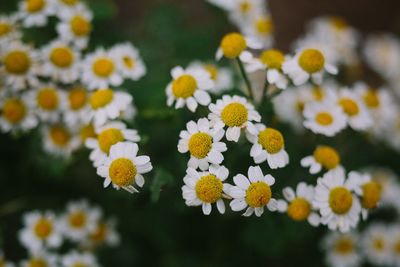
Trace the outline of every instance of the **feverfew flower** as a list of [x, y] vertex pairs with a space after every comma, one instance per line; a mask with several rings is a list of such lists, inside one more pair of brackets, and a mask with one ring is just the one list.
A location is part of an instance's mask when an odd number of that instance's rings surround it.
[[75, 127], [80, 124], [83, 123], [87, 124], [89, 121], [87, 114], [90, 112], [89, 99], [89, 95], [87, 89], [83, 86], [76, 85], [69, 89], [66, 93], [66, 101], [65, 110], [63, 113], [63, 118], [66, 124], [71, 127]]
[[218, 211], [222, 214], [225, 212], [225, 205], [223, 199], [227, 195], [223, 194], [228, 192], [229, 185], [223, 182], [228, 178], [229, 172], [227, 168], [223, 166], [211, 165], [207, 172], [199, 172], [190, 167], [186, 170], [186, 175], [183, 180], [185, 184], [182, 188], [182, 195], [185, 200], [186, 205], [191, 206], [202, 206], [203, 213], [206, 215], [210, 215], [212, 208], [212, 204], [216, 203]]
[[262, 45], [253, 39], [244, 37], [241, 33], [230, 33], [225, 35], [222, 39], [219, 47], [216, 53], [216, 59], [219, 60], [224, 56], [231, 59], [240, 58], [245, 50], [248, 48], [257, 49], [261, 49]]
[[28, 28], [34, 26], [42, 26], [47, 25], [48, 17], [54, 14], [55, 10], [54, 5], [54, 0], [24, 0], [19, 3], [19, 16], [22, 20], [24, 26]]
[[62, 266], [65, 267], [71, 267], [84, 266], [97, 267], [99, 266], [96, 259], [94, 255], [88, 252], [79, 253], [75, 251], [73, 251], [65, 255], [61, 260]]
[[392, 254], [390, 241], [391, 241], [390, 235], [390, 230], [387, 225], [379, 224], [372, 224], [364, 231], [362, 236], [361, 243], [361, 247], [364, 255], [368, 260], [371, 264], [382, 266], [390, 266], [392, 262]]
[[138, 80], [146, 74], [146, 68], [140, 56], [138, 49], [131, 44], [127, 42], [122, 44], [114, 45], [110, 50], [110, 54], [115, 58], [117, 62], [117, 66], [119, 70], [122, 74], [124, 78], [134, 80]]
[[68, 157], [75, 151], [79, 148], [81, 143], [79, 137], [75, 132], [68, 128], [64, 125], [60, 124], [55, 124], [48, 126], [44, 126], [42, 130], [44, 150], [53, 155], [63, 157]]
[[263, 14], [258, 14], [250, 17], [248, 21], [240, 23], [239, 27], [242, 33], [246, 36], [255, 40], [255, 42], [260, 43], [264, 47], [270, 47], [273, 43], [273, 39], [274, 27], [272, 19], [270, 15], [266, 13], [261, 13]]
[[314, 150], [313, 154], [302, 159], [300, 163], [304, 167], [309, 168], [310, 174], [314, 174], [318, 173], [323, 169], [328, 170], [332, 170], [338, 168], [342, 168], [341, 164], [341, 159], [339, 153], [333, 148], [329, 146], [324, 145], [320, 145]]
[[362, 260], [361, 256], [358, 252], [358, 246], [359, 238], [356, 233], [348, 233], [344, 234], [336, 232], [331, 232], [323, 239], [322, 246], [327, 253], [326, 258], [326, 262], [329, 266], [334, 267], [356, 267], [360, 265]]
[[15, 15], [10, 15], [6, 16], [2, 15], [0, 17], [0, 47], [6, 46], [11, 42], [20, 38], [21, 37], [21, 33], [17, 25], [17, 16]]
[[105, 220], [101, 217], [96, 224], [96, 228], [92, 231], [89, 233], [89, 237], [84, 241], [84, 244], [91, 246], [102, 246], [100, 245], [114, 246], [118, 245], [120, 241], [120, 237], [117, 231], [116, 230], [116, 221], [115, 219], [111, 219]]
[[21, 267], [27, 267], [46, 266], [57, 266], [58, 262], [58, 256], [52, 253], [47, 252], [44, 250], [39, 250], [41, 251], [36, 251], [30, 252], [30, 255], [28, 259], [21, 262]]

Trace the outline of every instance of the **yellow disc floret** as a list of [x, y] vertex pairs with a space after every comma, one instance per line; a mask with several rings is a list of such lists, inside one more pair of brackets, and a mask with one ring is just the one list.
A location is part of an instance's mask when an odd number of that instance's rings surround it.
[[315, 160], [319, 163], [326, 169], [330, 170], [336, 168], [340, 163], [340, 157], [337, 151], [331, 147], [327, 146], [319, 146], [314, 150], [313, 155]]
[[49, 267], [47, 263], [44, 259], [40, 258], [32, 258], [34, 259], [30, 259], [28, 263], [27, 267]]
[[272, 128], [267, 128], [265, 129], [259, 133], [258, 138], [258, 142], [268, 153], [273, 154], [277, 153], [283, 149], [284, 145], [284, 139], [282, 135], [279, 131]]
[[124, 137], [120, 129], [111, 128], [103, 131], [97, 136], [99, 146], [100, 148], [104, 153], [108, 154], [111, 147], [113, 145], [124, 140]]
[[247, 46], [245, 38], [240, 34], [238, 33], [231, 33], [226, 35], [225, 35], [222, 40], [220, 46], [225, 57], [230, 58], [235, 58], [239, 56], [246, 48]]
[[11, 32], [12, 28], [12, 26], [8, 23], [0, 22], [0, 37], [4, 36]]
[[376, 182], [372, 181], [363, 185], [362, 188], [363, 193], [362, 200], [362, 206], [367, 209], [371, 209], [376, 208], [380, 200], [381, 196], [381, 185]]
[[72, 6], [76, 4], [80, 1], [78, 0], [60, 0], [65, 4], [71, 6]]
[[105, 107], [107, 105], [112, 102], [114, 95], [113, 91], [110, 89], [100, 89], [102, 90], [98, 90], [91, 95], [90, 100], [90, 104], [93, 109], [97, 109]]
[[347, 115], [351, 117], [356, 115], [359, 114], [359, 107], [358, 105], [353, 99], [344, 97], [339, 100], [339, 104]]
[[184, 99], [188, 98], [192, 96], [196, 90], [198, 85], [196, 80], [193, 76], [186, 74], [184, 74], [179, 77], [172, 82], [172, 92], [176, 99], [177, 98], [184, 98]]
[[92, 27], [90, 22], [85, 18], [79, 15], [77, 15], [73, 17], [70, 22], [70, 26], [71, 30], [76, 36], [81, 37], [87, 36], [91, 31]]
[[41, 239], [45, 239], [51, 234], [53, 230], [53, 226], [51, 221], [45, 218], [41, 218], [40, 217], [34, 226], [34, 229], [33, 229], [36, 236]]
[[85, 125], [82, 127], [81, 128], [79, 132], [80, 138], [83, 142], [85, 142], [87, 138], [95, 138], [96, 136], [96, 134], [94, 128], [92, 124], [87, 124], [89, 125]]
[[57, 92], [55, 88], [47, 87], [40, 89], [37, 95], [37, 103], [40, 108], [47, 111], [51, 111], [57, 109], [59, 105], [59, 97]]
[[50, 61], [56, 66], [60, 68], [68, 68], [74, 61], [74, 56], [70, 48], [66, 47], [57, 47], [52, 50], [50, 54]]
[[100, 222], [99, 224], [98, 222], [97, 228], [89, 235], [90, 239], [97, 243], [103, 243], [106, 238], [108, 232], [108, 228], [106, 224], [102, 222]]
[[219, 179], [214, 175], [211, 174], [204, 176], [199, 179], [196, 184], [195, 189], [197, 197], [202, 201], [206, 203], [213, 203], [220, 199], [222, 195], [223, 187], [223, 185], [220, 179]]
[[85, 213], [81, 211], [77, 211], [72, 213], [69, 215], [69, 224], [74, 228], [82, 228], [86, 223], [87, 218]]
[[256, 20], [255, 25], [257, 32], [263, 35], [267, 35], [271, 34], [273, 30], [273, 26], [272, 22], [270, 18], [260, 18]]
[[210, 151], [212, 146], [212, 138], [209, 134], [201, 132], [193, 134], [189, 140], [189, 151], [191, 155], [197, 158], [201, 159], [206, 157]]
[[337, 241], [335, 245], [335, 251], [338, 253], [343, 255], [352, 253], [354, 249], [354, 243], [352, 239], [343, 237], [338, 240]]
[[114, 184], [118, 186], [123, 187], [130, 185], [135, 181], [135, 177], [137, 173], [137, 171], [136, 167], [130, 159], [124, 158], [119, 158], [114, 160], [111, 164], [109, 168], [109, 175], [113, 183]]
[[245, 123], [247, 122], [248, 118], [248, 111], [246, 107], [242, 104], [237, 102], [233, 103], [231, 103], [225, 106], [221, 113], [221, 118], [225, 125], [229, 127], [236, 127], [234, 126], [240, 127]]
[[377, 90], [372, 89], [368, 89], [365, 93], [363, 97], [364, 102], [368, 108], [372, 108], [370, 109], [376, 108], [380, 106], [380, 100], [379, 95]]
[[204, 67], [205, 70], [209, 73], [212, 80], [216, 81], [218, 77], [218, 72], [219, 74], [218, 68], [213, 64], [205, 64]]
[[84, 88], [78, 87], [76, 87], [69, 91], [68, 94], [69, 105], [72, 110], [78, 110], [85, 106], [85, 105], [87, 102], [87, 92]]
[[330, 113], [326, 112], [318, 112], [315, 117], [315, 121], [319, 124], [325, 126], [331, 125], [332, 124], [334, 119], [332, 115]]
[[105, 78], [110, 76], [114, 71], [115, 67], [113, 62], [111, 59], [104, 57], [103, 58], [99, 58], [94, 61], [93, 64], [92, 68], [94, 73], [98, 76]]
[[319, 50], [315, 49], [307, 49], [302, 52], [301, 53], [298, 59], [298, 62], [301, 68], [308, 73], [311, 74], [321, 71], [324, 67], [325, 63], [325, 58], [324, 56]]
[[312, 88], [312, 92], [313, 98], [317, 101], [322, 101], [324, 99], [325, 95], [325, 91], [319, 86], [315, 86]]
[[269, 68], [272, 69], [276, 69], [280, 70], [284, 61], [285, 60], [284, 55], [281, 51], [274, 49], [269, 49], [271, 50], [267, 50], [263, 51], [260, 57], [261, 62]]
[[71, 266], [74, 267], [90, 267], [85, 264], [81, 262], [76, 262], [78, 263], [75, 263]]
[[27, 53], [23, 51], [16, 50], [9, 53], [4, 57], [4, 61], [3, 62], [6, 70], [10, 73], [17, 75], [21, 75], [26, 73], [29, 69], [31, 65], [31, 61]]
[[251, 9], [252, 8], [252, 4], [247, 0], [244, 0], [239, 3], [239, 9], [243, 14], [247, 14]]
[[12, 98], [5, 101], [3, 108], [3, 115], [5, 119], [9, 122], [13, 124], [16, 124], [20, 122], [25, 118], [26, 114], [27, 111], [26, 106], [22, 100]]
[[46, 4], [46, 0], [26, 0], [26, 10], [31, 13], [35, 13], [40, 11], [44, 8]]
[[69, 142], [71, 137], [70, 134], [66, 128], [62, 126], [53, 126], [50, 130], [49, 134], [52, 141], [56, 146], [61, 147], [65, 147], [68, 143]]
[[299, 197], [290, 202], [290, 203], [287, 210], [288, 216], [292, 219], [296, 221], [301, 221], [307, 219], [310, 214], [311, 210], [311, 206], [310, 203], [306, 199]]
[[249, 206], [253, 208], [260, 207], [267, 205], [271, 198], [272, 194], [270, 186], [264, 182], [260, 181], [255, 183], [250, 184], [250, 185], [246, 191], [246, 194], [245, 198], [246, 202]]
[[134, 58], [127, 56], [123, 57], [122, 59], [125, 66], [126, 67], [129, 69], [133, 69], [135, 67], [136, 63]]
[[381, 251], [385, 249], [385, 241], [383, 237], [375, 237], [372, 242], [373, 242], [373, 248], [376, 250]]
[[339, 215], [341, 215], [345, 214], [351, 209], [353, 201], [353, 197], [351, 192], [346, 188], [341, 186], [334, 188], [330, 191], [329, 200], [329, 205], [333, 212]]

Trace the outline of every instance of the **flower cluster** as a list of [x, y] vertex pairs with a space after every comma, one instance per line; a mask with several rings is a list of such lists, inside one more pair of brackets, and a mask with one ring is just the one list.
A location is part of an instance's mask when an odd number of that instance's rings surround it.
[[[115, 219], [108, 219], [104, 217], [103, 212], [99, 207], [90, 205], [87, 200], [79, 200], [68, 203], [64, 212], [58, 215], [51, 211], [34, 211], [24, 214], [23, 219], [24, 226], [19, 233], [19, 240], [21, 244], [28, 252], [29, 257], [21, 262], [20, 266], [28, 267], [39, 266], [53, 266], [74, 267], [78, 266], [95, 267], [100, 266], [95, 256], [95, 249], [101, 246], [115, 246], [119, 244], [120, 238], [115, 228], [116, 224]], [[5, 257], [1, 253], [0, 258], [0, 263], [8, 264], [7, 266], [15, 266], [11, 263], [6, 263]], [[61, 252], [61, 247], [68, 247], [70, 251], [67, 253]]]
[[[123, 188], [130, 192], [138, 191], [133, 185], [141, 187], [144, 183], [143, 173], [149, 172], [152, 168], [149, 157], [137, 155], [140, 138], [136, 130], [128, 128], [124, 121], [131, 122], [136, 114], [132, 96], [120, 88], [128, 80], [136, 81], [146, 74], [146, 68], [137, 49], [130, 43], [117, 44], [108, 49], [101, 47], [91, 52], [88, 50], [93, 16], [91, 10], [79, 0], [22, 0], [18, 11], [10, 15], [0, 17], [0, 127], [1, 132], [16, 134], [39, 128], [42, 135], [44, 149], [49, 153], [61, 157], [69, 157], [72, 153], [85, 145], [91, 150], [90, 158], [99, 175], [105, 178], [104, 187], [112, 183], [115, 188]], [[23, 39], [25, 31], [35, 27], [46, 27], [50, 18], [56, 18], [56, 36], [46, 44], [40, 46], [35, 43], [25, 43]]]

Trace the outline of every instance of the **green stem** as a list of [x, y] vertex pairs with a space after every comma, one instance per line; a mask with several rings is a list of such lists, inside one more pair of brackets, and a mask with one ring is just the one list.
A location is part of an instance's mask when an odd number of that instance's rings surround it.
[[259, 106], [262, 106], [264, 102], [266, 97], [266, 93], [269, 86], [269, 83], [267, 78], [266, 77], [262, 93], [261, 102], [260, 100]]
[[244, 80], [250, 97], [252, 101], [254, 100], [254, 96], [253, 95], [251, 84], [246, 73], [242, 62], [238, 56], [237, 58], [237, 63], [238, 61], [239, 68]]

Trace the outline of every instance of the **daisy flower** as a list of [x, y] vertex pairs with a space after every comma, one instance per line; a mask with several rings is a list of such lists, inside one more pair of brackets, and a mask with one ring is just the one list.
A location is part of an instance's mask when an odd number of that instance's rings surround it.
[[264, 176], [260, 167], [258, 166], [250, 167], [248, 170], [248, 177], [241, 174], [236, 175], [233, 178], [235, 185], [228, 189], [229, 195], [234, 199], [229, 203], [233, 211], [239, 211], [246, 210], [243, 216], [250, 216], [254, 213], [259, 217], [263, 214], [265, 205], [270, 211], [277, 211], [277, 201], [272, 196], [271, 187], [275, 182], [275, 178], [268, 174]]
[[59, 14], [61, 22], [56, 26], [56, 29], [60, 38], [63, 40], [71, 43], [79, 49], [84, 49], [88, 46], [89, 36], [92, 30], [92, 23], [93, 15], [91, 11], [85, 6], [81, 4], [77, 4], [74, 8], [65, 9]]
[[79, 5], [82, 5], [82, 1], [80, 0], [55, 0], [56, 10], [57, 15], [60, 17], [67, 15], [67, 12], [71, 12], [71, 9], [78, 8]]
[[302, 221], [306, 220], [313, 226], [318, 226], [320, 222], [320, 217], [317, 213], [313, 212], [313, 207], [312, 203], [314, 196], [314, 187], [303, 182], [297, 184], [296, 191], [289, 187], [284, 188], [282, 191], [285, 200], [278, 200], [278, 212], [286, 212], [291, 219], [295, 221]]
[[390, 246], [390, 240], [388, 227], [386, 225], [378, 224], [372, 224], [365, 230], [362, 236], [361, 243], [361, 247], [364, 255], [371, 264], [382, 266], [390, 266], [392, 258]]
[[87, 55], [82, 64], [83, 65], [82, 76], [82, 83], [87, 85], [89, 90], [93, 90], [97, 88], [105, 88], [109, 86], [118, 86], [122, 84], [123, 80], [121, 74], [118, 70], [117, 60], [115, 56], [110, 52], [100, 48], [91, 54]]
[[52, 253], [46, 252], [45, 250], [41, 250], [39, 251], [34, 251], [30, 253], [30, 257], [26, 260], [22, 261], [20, 266], [23, 267], [27, 267], [46, 266], [50, 266], [48, 267], [58, 266], [58, 256]]
[[23, 25], [28, 28], [35, 26], [46, 26], [49, 16], [53, 15], [55, 11], [54, 2], [53, 0], [24, 0], [19, 3], [19, 16], [22, 20]]
[[244, 24], [251, 23], [253, 17], [257, 17], [261, 15], [266, 14], [266, 7], [265, 3], [261, 0], [234, 0], [230, 1], [224, 0], [220, 6], [228, 11], [229, 17], [232, 22], [240, 28]]
[[387, 206], [396, 207], [400, 208], [400, 204], [398, 196], [400, 193], [400, 186], [398, 182], [398, 176], [392, 171], [388, 169], [379, 167], [371, 167], [362, 171], [371, 174], [372, 181], [376, 182], [380, 185], [381, 191], [381, 195], [380, 206]]
[[305, 83], [310, 79], [315, 83], [320, 84], [322, 83], [323, 74], [327, 72], [331, 74], [336, 75], [338, 71], [336, 67], [329, 62], [328, 62], [326, 57], [321, 51], [314, 48], [306, 48], [298, 51], [294, 57], [288, 59], [283, 63], [282, 68], [283, 72], [287, 74], [291, 78], [293, 82], [296, 86], [301, 85]]
[[208, 117], [209, 117], [212, 126], [217, 130], [222, 129], [227, 125], [226, 136], [227, 140], [236, 142], [239, 140], [241, 129], [245, 129], [251, 134], [257, 135], [257, 129], [253, 123], [254, 122], [260, 122], [261, 118], [259, 114], [254, 108], [245, 98], [235, 95], [233, 96], [225, 95], [215, 103], [216, 104], [212, 103], [208, 106], [211, 112]]
[[88, 120], [93, 120], [95, 126], [100, 127], [109, 120], [113, 120], [119, 117], [122, 112], [128, 109], [132, 101], [132, 96], [125, 92], [118, 91], [114, 91], [108, 87], [103, 89], [99, 89], [94, 92], [90, 95], [89, 102], [91, 110], [87, 115]]
[[180, 131], [180, 139], [178, 145], [178, 151], [181, 153], [190, 153], [190, 159], [188, 163], [188, 167], [195, 169], [199, 168], [204, 171], [209, 168], [209, 163], [218, 165], [221, 164], [224, 158], [222, 152], [226, 152], [227, 148], [226, 143], [220, 142], [224, 135], [224, 130], [222, 129], [215, 131], [211, 128], [210, 122], [205, 118], [201, 118], [197, 122], [191, 121], [187, 123], [187, 130]]
[[1, 15], [0, 18], [0, 47], [6, 46], [7, 45], [13, 41], [20, 39], [22, 34], [18, 28], [17, 23], [17, 19], [18, 19], [16, 15], [11, 15], [7, 16]]
[[332, 147], [324, 145], [320, 145], [314, 150], [313, 154], [302, 159], [300, 163], [302, 167], [309, 168], [310, 174], [314, 174], [318, 173], [323, 169], [328, 171], [343, 167], [340, 165], [341, 161], [340, 156], [336, 149]]
[[235, 33], [230, 33], [225, 35], [222, 39], [219, 47], [216, 53], [216, 59], [219, 60], [224, 56], [229, 59], [240, 58], [243, 54], [243, 52], [248, 48], [255, 49], [259, 49], [263, 46], [252, 38], [246, 37], [239, 33], [233, 32]]
[[1, 112], [0, 119], [0, 129], [4, 132], [11, 132], [20, 130], [24, 132], [36, 127], [38, 123], [38, 120], [34, 113], [32, 108], [29, 104], [24, 93], [17, 97], [4, 97], [0, 102], [0, 108]]
[[214, 87], [214, 83], [211, 79], [207, 71], [197, 68], [187, 68], [185, 71], [182, 67], [178, 66], [171, 69], [171, 74], [173, 81], [169, 83], [166, 89], [167, 99], [167, 105], [171, 107], [176, 100], [175, 107], [176, 109], [184, 107], [186, 105], [190, 111], [195, 112], [199, 104], [205, 106], [206, 106], [210, 103], [211, 99], [207, 91], [212, 89]]
[[361, 205], [359, 199], [353, 192], [353, 187], [350, 180], [346, 180], [344, 170], [340, 168], [325, 173], [323, 177], [317, 179], [317, 183], [313, 205], [317, 209], [318, 209], [321, 215], [321, 224], [327, 225], [330, 230], [334, 230], [338, 229], [342, 232], [347, 232], [352, 228], [356, 227], [359, 221], [359, 215], [361, 211]]
[[24, 227], [20, 230], [19, 235], [19, 239], [22, 245], [30, 251], [34, 252], [38, 251], [42, 251], [46, 248], [56, 248], [60, 246], [62, 242], [62, 236], [60, 230], [60, 225], [57, 219], [53, 213], [48, 211], [44, 212], [33, 211], [28, 213], [23, 216]]
[[70, 252], [61, 259], [62, 266], [65, 267], [89, 266], [92, 267], [99, 267], [97, 260], [94, 255], [88, 252], [79, 253], [75, 251], [71, 251], [73, 252]]
[[85, 144], [88, 139], [91, 138], [97, 138], [97, 133], [96, 135], [95, 129], [92, 123], [87, 123], [89, 124], [82, 124], [77, 127], [81, 143], [81, 144]]
[[263, 13], [265, 14], [258, 14], [251, 17], [247, 22], [240, 23], [239, 27], [245, 36], [247, 36], [253, 39], [258, 43], [259, 43], [264, 47], [270, 47], [273, 42], [273, 37], [274, 27], [273, 22], [269, 14]]
[[113, 187], [118, 190], [118, 189], [122, 188], [131, 193], [140, 192], [133, 186], [135, 185], [142, 187], [144, 184], [144, 177], [141, 175], [151, 171], [152, 167], [149, 156], [137, 156], [138, 146], [136, 143], [126, 142], [121, 142], [112, 146], [110, 150], [109, 155], [105, 163], [97, 168], [97, 174], [100, 176], [105, 178], [104, 183], [104, 187], [106, 187], [112, 183]]
[[63, 117], [64, 121], [68, 126], [75, 127], [81, 123], [87, 124], [89, 121], [87, 114], [90, 112], [89, 100], [89, 96], [88, 92], [86, 88], [82, 86], [75, 86], [66, 92], [66, 96], [67, 102], [65, 106], [65, 110], [63, 113]]
[[30, 86], [35, 86], [39, 84], [38, 75], [40, 68], [38, 61], [38, 54], [33, 48], [18, 41], [10, 43], [3, 48], [0, 54], [0, 61], [2, 62], [2, 66], [0, 66], [0, 74], [4, 76], [4, 85], [11, 88], [15, 90], [27, 89]]
[[104, 220], [105, 219], [100, 219], [96, 224], [96, 228], [92, 231], [89, 234], [89, 236], [86, 241], [85, 241], [87, 246], [102, 246], [100, 245], [114, 246], [118, 245], [120, 242], [120, 237], [117, 231], [116, 230], [116, 220], [114, 219]]
[[289, 163], [289, 158], [284, 146], [284, 140], [283, 136], [280, 131], [272, 128], [268, 128], [263, 124], [258, 124], [254, 125], [257, 131], [256, 134], [252, 134], [248, 133], [246, 135], [248, 139], [253, 145], [250, 151], [250, 155], [253, 159], [256, 164], [259, 164], [267, 160], [268, 164], [271, 169], [281, 168], [285, 166]]
[[341, 107], [333, 103], [310, 103], [305, 106], [303, 113], [305, 119], [303, 124], [305, 128], [309, 129], [317, 134], [322, 134], [331, 137], [335, 135], [346, 127], [347, 123], [347, 118]]
[[8, 261], [7, 260], [4, 255], [3, 251], [0, 250], [0, 266], [5, 267], [14, 267], [14, 264]]
[[336, 267], [355, 267], [360, 266], [362, 260], [361, 256], [358, 252], [358, 246], [359, 238], [357, 234], [353, 233], [346, 233], [346, 234], [334, 232], [331, 232], [323, 239], [322, 246], [326, 252], [326, 262], [329, 266]]
[[117, 67], [122, 74], [124, 78], [130, 79], [135, 81], [138, 80], [146, 74], [146, 67], [143, 61], [140, 56], [138, 49], [131, 44], [132, 43], [126, 43], [120, 44], [113, 46], [110, 50], [110, 54], [116, 59]]
[[75, 151], [80, 147], [80, 140], [78, 136], [64, 125], [60, 124], [55, 124], [50, 126], [44, 126], [42, 130], [44, 150], [51, 154], [62, 157], [68, 157]]
[[41, 70], [41, 75], [46, 77], [50, 77], [52, 80], [59, 81], [63, 83], [71, 83], [75, 81], [79, 78], [80, 74], [80, 53], [75, 49], [69, 46], [66, 41], [58, 40], [53, 41], [42, 49], [42, 58], [44, 63]]
[[97, 223], [101, 216], [101, 210], [95, 207], [91, 207], [86, 200], [81, 200], [68, 203], [65, 214], [61, 216], [60, 224], [61, 230], [64, 236], [68, 238], [73, 241], [82, 241], [87, 238], [90, 232], [95, 231]]
[[111, 147], [116, 144], [123, 141], [138, 142], [141, 140], [136, 130], [128, 129], [124, 123], [117, 121], [112, 121], [99, 128], [96, 128], [95, 133], [95, 137], [88, 138], [85, 143], [88, 148], [92, 150], [89, 157], [95, 167], [98, 167], [106, 162]]
[[185, 184], [182, 188], [182, 195], [185, 200], [185, 204], [188, 206], [202, 206], [202, 210], [205, 215], [210, 215], [212, 208], [212, 204], [216, 203], [216, 207], [221, 214], [225, 214], [225, 205], [223, 199], [227, 197], [224, 193], [227, 193], [229, 185], [223, 182], [228, 178], [229, 172], [227, 168], [223, 166], [214, 165], [210, 165], [209, 171], [203, 172], [198, 172], [193, 168], [189, 167], [186, 172], [186, 175], [183, 180]]

